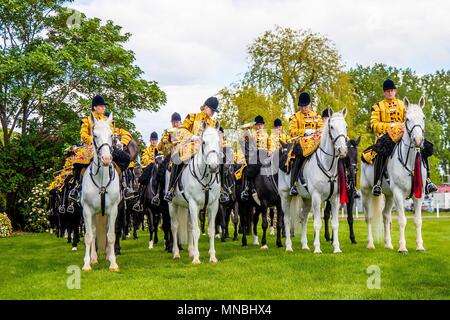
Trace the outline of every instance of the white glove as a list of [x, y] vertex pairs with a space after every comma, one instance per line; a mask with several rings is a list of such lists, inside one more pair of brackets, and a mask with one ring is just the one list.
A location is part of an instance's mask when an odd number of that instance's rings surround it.
[[315, 131], [314, 129], [306, 129], [305, 132], [305, 136], [308, 136], [316, 132]]
[[194, 136], [191, 136], [190, 140], [193, 141], [199, 141], [200, 139], [200, 137], [196, 135], [192, 135]]

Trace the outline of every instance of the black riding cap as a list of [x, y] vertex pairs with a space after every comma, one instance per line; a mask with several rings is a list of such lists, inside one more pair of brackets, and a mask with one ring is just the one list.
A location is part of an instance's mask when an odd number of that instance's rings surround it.
[[175, 112], [174, 112], [171, 117], [171, 121], [181, 121], [181, 117], [179, 113]]
[[302, 92], [299, 96], [298, 106], [302, 107], [307, 106], [311, 103], [310, 95], [306, 92]]
[[204, 105], [209, 107], [210, 108], [215, 112], [219, 112], [218, 105], [219, 103], [217, 98], [215, 97], [210, 97], [205, 101]]
[[98, 106], [101, 105], [105, 105], [105, 106], [109, 104], [107, 103], [106, 103], [103, 97], [99, 95], [97, 95], [93, 98], [92, 103], [92, 107]]
[[255, 124], [265, 124], [264, 119], [261, 115], [257, 115], [259, 116], [256, 116], [254, 122], [255, 120]]
[[277, 118], [277, 119], [274, 120], [274, 127], [278, 127], [282, 126], [282, 122], [281, 120]]
[[384, 81], [383, 86], [383, 91], [385, 91], [391, 89], [397, 89], [394, 83], [391, 79], [388, 79]]
[[158, 134], [156, 132], [152, 132], [150, 138], [152, 140], [157, 140], [158, 138]]

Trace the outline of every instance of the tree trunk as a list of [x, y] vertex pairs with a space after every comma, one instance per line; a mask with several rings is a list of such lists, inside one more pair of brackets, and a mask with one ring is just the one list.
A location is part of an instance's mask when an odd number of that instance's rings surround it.
[[17, 192], [9, 192], [7, 193], [6, 194], [6, 212], [12, 224], [13, 230], [17, 230], [18, 228], [22, 223], [22, 222], [19, 216], [16, 200], [17, 200]]

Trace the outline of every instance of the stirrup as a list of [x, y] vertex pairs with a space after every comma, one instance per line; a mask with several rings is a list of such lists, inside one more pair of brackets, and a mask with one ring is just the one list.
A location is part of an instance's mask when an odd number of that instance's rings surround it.
[[141, 202], [138, 202], [134, 204], [132, 209], [137, 212], [142, 212], [143, 210], [143, 206], [139, 203]]
[[69, 193], [68, 196], [69, 200], [73, 201], [74, 202], [79, 202], [79, 193], [77, 187], [73, 188]]
[[437, 192], [438, 190], [437, 186], [432, 182], [431, 181], [430, 179], [427, 179], [426, 183], [426, 187], [425, 188], [426, 194], [431, 194], [429, 193]]
[[133, 190], [130, 188], [126, 188], [125, 190], [124, 188], [123, 194], [124, 200], [128, 200], [134, 198], [135, 195]]
[[242, 200], [243, 200], [247, 201], [249, 198], [249, 194], [247, 190], [249, 189], [246, 189], [241, 192], [241, 196]]
[[63, 205], [61, 205], [60, 207], [59, 205], [58, 212], [61, 214], [65, 214], [66, 211]]
[[296, 196], [298, 195], [298, 191], [296, 186], [295, 185], [291, 187], [289, 193], [291, 196]]
[[160, 204], [160, 200], [159, 195], [156, 195], [152, 198], [151, 203], [151, 204], [155, 206], [159, 206]]
[[230, 199], [229, 194], [225, 192], [221, 192], [220, 194], [219, 201], [221, 203], [226, 203], [230, 201]]
[[372, 192], [373, 196], [377, 196], [377, 197], [381, 195], [382, 191], [382, 189], [381, 185], [377, 184], [373, 186]]
[[72, 202], [67, 208], [67, 213], [72, 214], [73, 214], [75, 210], [74, 211], [74, 206]]
[[165, 201], [170, 202], [172, 201], [173, 197], [174, 197], [173, 192], [169, 191], [165, 194], [164, 199]]

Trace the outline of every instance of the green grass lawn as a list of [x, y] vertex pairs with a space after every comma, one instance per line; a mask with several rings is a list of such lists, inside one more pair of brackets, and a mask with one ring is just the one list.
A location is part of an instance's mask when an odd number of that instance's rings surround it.
[[[373, 252], [365, 248], [366, 226], [363, 220], [355, 221], [355, 230], [358, 244], [354, 245], [350, 243], [346, 221], [340, 220], [340, 241], [343, 254], [334, 255], [330, 244], [322, 241], [322, 256], [300, 250], [299, 237], [294, 238], [294, 253], [287, 253], [282, 249], [276, 248], [274, 235], [268, 238], [269, 251], [263, 251], [252, 245], [242, 249], [240, 242], [225, 242], [215, 241], [219, 264], [213, 265], [208, 262], [208, 236], [201, 236], [200, 252], [202, 265], [193, 266], [185, 250], [181, 252], [182, 258], [178, 261], [172, 260], [172, 255], [164, 252], [161, 241], [152, 251], [147, 249], [148, 235], [141, 231], [139, 240], [130, 239], [122, 242], [122, 255], [118, 257], [120, 273], [110, 273], [103, 254], [91, 273], [81, 273], [81, 286], [79, 290], [67, 288], [67, 267], [71, 265], [83, 266], [84, 243], [80, 245], [80, 251], [72, 252], [66, 241], [49, 234], [24, 234], [0, 240], [0, 299], [306, 299], [450, 299], [450, 218], [423, 219], [423, 236], [426, 253], [415, 252], [415, 231], [413, 221], [408, 218], [407, 233], [407, 245], [410, 252], [406, 256], [386, 249], [381, 245]], [[367, 289], [367, 270], [372, 264], [381, 268], [381, 289]], [[394, 247], [398, 248], [398, 225], [394, 220], [392, 231]], [[310, 220], [308, 234], [309, 245], [312, 249], [312, 224]]]

